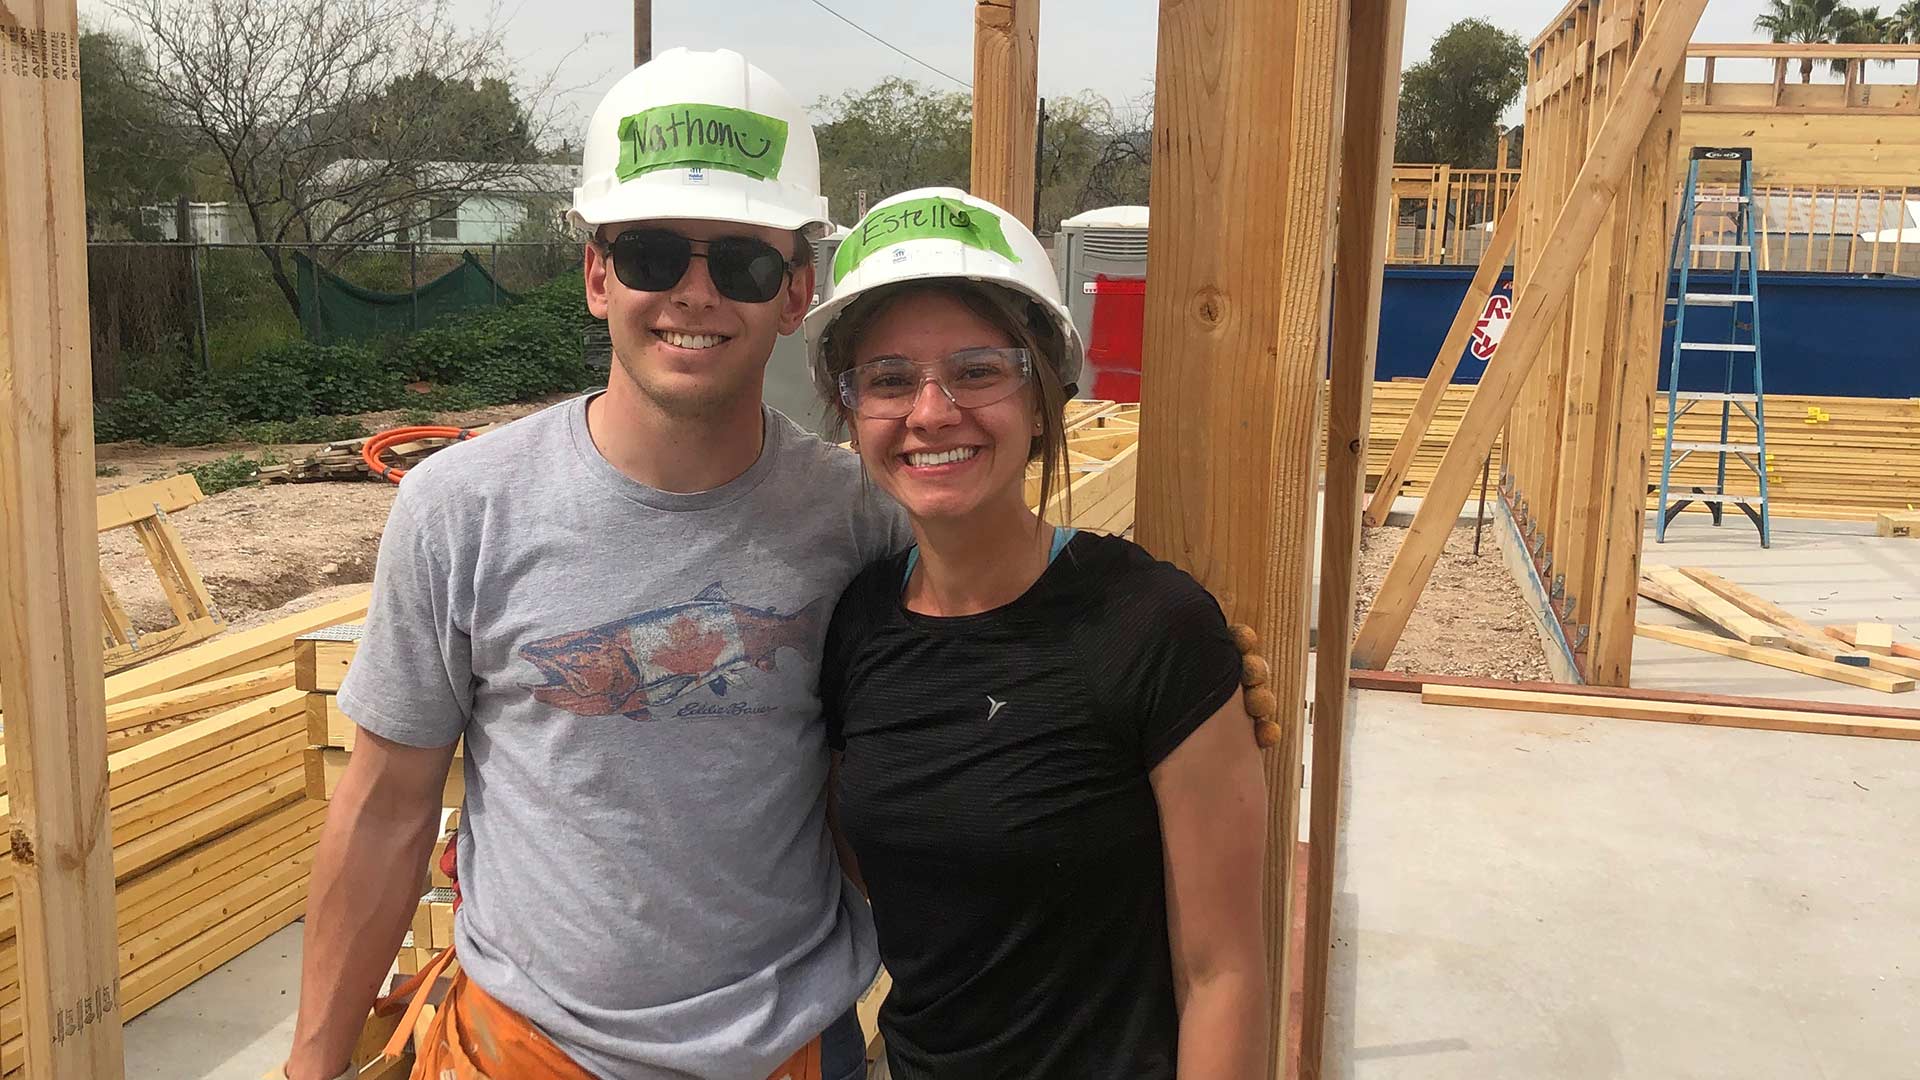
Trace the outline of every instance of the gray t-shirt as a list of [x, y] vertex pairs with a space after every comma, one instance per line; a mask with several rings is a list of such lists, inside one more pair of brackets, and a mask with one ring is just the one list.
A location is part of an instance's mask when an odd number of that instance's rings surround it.
[[382, 540], [366, 634], [339, 694], [340, 707], [362, 728], [409, 746], [443, 746], [464, 735], [466, 796], [457, 852], [463, 897], [455, 928], [460, 963], [479, 987], [529, 1018], [583, 1065], [612, 1080], [758, 1080], [842, 1013], [870, 983], [879, 962], [869, 912], [840, 870], [824, 824], [826, 753], [816, 685], [830, 609], [859, 568], [908, 541], [899, 509], [862, 481], [856, 459], [767, 410], [765, 450], [746, 474], [711, 492], [675, 495], [640, 485], [615, 469], [591, 443], [583, 396], [439, 453], [405, 477]]

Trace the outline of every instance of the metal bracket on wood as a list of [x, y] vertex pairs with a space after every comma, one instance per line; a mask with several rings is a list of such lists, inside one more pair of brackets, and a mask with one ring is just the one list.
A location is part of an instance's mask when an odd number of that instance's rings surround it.
[[1530, 546], [1532, 554], [1536, 559], [1540, 558], [1545, 551], [1545, 538], [1543, 533], [1535, 532], [1533, 541]]
[[1572, 619], [1577, 606], [1577, 597], [1571, 594], [1565, 596], [1564, 608], [1561, 614], [1562, 621], [1568, 621]]
[[1556, 609], [1565, 595], [1565, 578], [1563, 574], [1554, 576], [1550, 597]]
[[1543, 553], [1538, 553], [1541, 560], [1540, 572], [1543, 577], [1551, 573], [1551, 569], [1553, 561], [1553, 554], [1550, 550]]
[[1577, 652], [1581, 651], [1589, 638], [1590, 627], [1584, 623], [1578, 625], [1575, 629], [1573, 637], [1569, 644], [1570, 651]]

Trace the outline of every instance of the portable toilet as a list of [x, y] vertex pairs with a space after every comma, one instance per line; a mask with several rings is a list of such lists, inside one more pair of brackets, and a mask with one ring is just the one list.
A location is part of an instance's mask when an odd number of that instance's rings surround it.
[[810, 304], [817, 306], [831, 281], [832, 265], [839, 247], [851, 232], [847, 226], [836, 226], [828, 233], [814, 240], [815, 289]]
[[1143, 206], [1114, 206], [1085, 212], [1061, 222], [1058, 265], [1062, 292], [1075, 323], [1086, 343], [1087, 370], [1080, 389], [1083, 396], [1126, 402], [1139, 401], [1148, 243], [1148, 208]]

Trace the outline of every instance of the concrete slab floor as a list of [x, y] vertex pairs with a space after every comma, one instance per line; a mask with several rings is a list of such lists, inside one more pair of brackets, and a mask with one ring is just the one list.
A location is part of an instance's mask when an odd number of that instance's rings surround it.
[[296, 922], [132, 1020], [123, 1029], [128, 1080], [257, 1080], [276, 1073], [290, 1048], [296, 1016], [304, 923]]
[[1362, 1080], [1537, 1080], [1544, 1077], [1885, 1078], [1916, 1076], [1920, 1045], [1920, 879], [1913, 871], [1912, 837], [1920, 833], [1920, 745], [1878, 740], [1425, 707], [1414, 695], [1360, 691], [1348, 742], [1326, 1076]]
[[[1643, 565], [1702, 566], [1818, 625], [1877, 621], [1894, 624], [1896, 635], [1920, 639], [1920, 540], [1876, 538], [1871, 524], [1776, 518], [1770, 548], [1759, 548], [1756, 531], [1741, 515], [1729, 515], [1724, 526], [1713, 528], [1705, 515], [1684, 514], [1669, 527], [1665, 544], [1655, 542], [1650, 520], [1642, 554]], [[1635, 643], [1632, 685], [1636, 687], [1920, 707], [1920, 695], [1882, 693], [1640, 637]], [[1639, 619], [1659, 624], [1699, 626], [1694, 620], [1642, 599]]]

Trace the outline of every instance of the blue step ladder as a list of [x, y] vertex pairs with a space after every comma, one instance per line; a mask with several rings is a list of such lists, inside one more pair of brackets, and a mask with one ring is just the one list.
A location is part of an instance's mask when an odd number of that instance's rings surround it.
[[[1690, 504], [1700, 502], [1710, 511], [1715, 527], [1722, 524], [1726, 504], [1736, 505], [1758, 528], [1762, 548], [1771, 547], [1762, 362], [1759, 335], [1759, 286], [1756, 267], [1751, 148], [1695, 147], [1691, 154], [1671, 260], [1678, 265], [1678, 294], [1666, 300], [1674, 309], [1674, 338], [1667, 384], [1667, 419], [1660, 479], [1656, 541], [1663, 542], [1668, 525]], [[1696, 254], [1703, 252], [1732, 254], [1733, 263], [1727, 291], [1697, 290], [1691, 276]], [[1720, 406], [1719, 440], [1708, 442], [1675, 439], [1678, 420], [1701, 404]], [[1710, 489], [1696, 484], [1677, 492], [1673, 484], [1673, 469], [1695, 453], [1718, 455], [1715, 485]], [[1724, 377], [1717, 392], [1682, 390], [1683, 360], [1697, 362], [1712, 356], [1724, 358]], [[1731, 308], [1726, 341], [1708, 341], [1688, 334], [1690, 308]], [[1738, 194], [1698, 191], [1702, 162], [1736, 162], [1740, 170]], [[1730, 232], [1734, 242], [1696, 243], [1695, 216], [1728, 214], [1732, 226], [1716, 237], [1723, 241]], [[1728, 492], [1729, 459], [1757, 477], [1758, 493]], [[1750, 383], [1740, 378], [1751, 364]], [[1735, 413], [1742, 418], [1736, 433]]]

